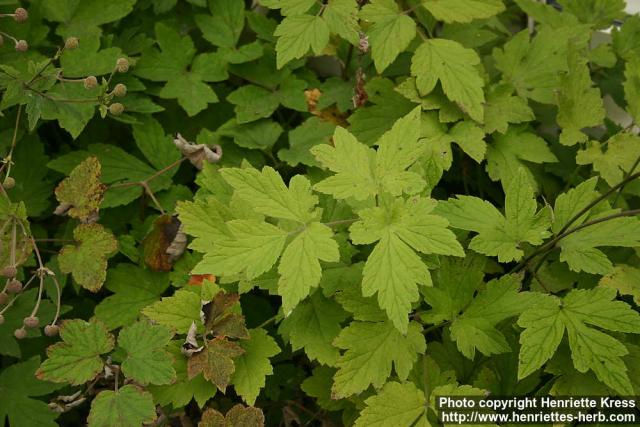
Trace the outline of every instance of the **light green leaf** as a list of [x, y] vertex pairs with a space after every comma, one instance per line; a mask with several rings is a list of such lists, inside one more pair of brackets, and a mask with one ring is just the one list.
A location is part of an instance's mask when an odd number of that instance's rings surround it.
[[489, 134], [497, 131], [503, 134], [507, 131], [509, 123], [520, 123], [533, 120], [536, 117], [525, 99], [517, 95], [512, 95], [512, 89], [507, 85], [498, 85], [490, 87], [487, 94], [484, 109], [485, 126], [484, 127], [485, 132]]
[[413, 56], [411, 66], [411, 75], [416, 76], [416, 84], [421, 95], [426, 95], [432, 92], [439, 80], [445, 95], [473, 119], [481, 123], [484, 121], [484, 113], [483, 109], [484, 97], [483, 89], [484, 81], [477, 68], [480, 64], [480, 58], [474, 50], [465, 48], [455, 41], [443, 39], [429, 39], [422, 43]]
[[548, 229], [550, 225], [550, 210], [546, 208], [537, 211], [537, 205], [534, 192], [528, 182], [528, 178], [524, 170], [520, 169], [512, 181], [507, 184], [503, 183], [506, 195], [504, 216], [487, 201], [471, 196], [461, 196], [439, 204], [437, 213], [448, 219], [452, 227], [476, 232], [479, 234], [471, 240], [469, 248], [481, 253], [492, 256], [497, 256], [500, 262], [507, 262], [521, 259], [524, 253], [519, 244], [524, 242], [539, 246], [549, 234]]
[[624, 302], [615, 301], [616, 290], [601, 287], [589, 290], [573, 290], [562, 299], [546, 295], [521, 315], [517, 323], [526, 330], [520, 336], [521, 347], [519, 361], [518, 378], [524, 378], [542, 366], [556, 351], [566, 330], [568, 337], [574, 366], [578, 371], [584, 373], [591, 369], [598, 379], [622, 395], [632, 395], [633, 391], [626, 367], [621, 357], [629, 352], [619, 340], [599, 330], [603, 329], [615, 332], [640, 333], [640, 315]]
[[277, 60], [277, 68], [280, 69], [291, 60], [303, 57], [310, 49], [317, 55], [321, 54], [328, 43], [330, 32], [326, 22], [321, 16], [303, 15], [287, 16], [278, 26], [273, 34], [279, 38], [276, 44]]
[[93, 399], [88, 419], [88, 423], [89, 427], [138, 427], [143, 424], [153, 422], [156, 418], [155, 406], [153, 402], [152, 396], [149, 392], [143, 391], [134, 385], [126, 385], [116, 391], [106, 390], [102, 391]]
[[323, 297], [322, 293], [317, 291], [307, 300], [297, 305], [290, 315], [281, 322], [278, 331], [281, 335], [288, 339], [294, 351], [303, 348], [309, 359], [315, 360], [324, 365], [334, 366], [340, 352], [332, 344], [333, 340], [341, 332], [341, 323], [347, 318], [347, 314], [335, 301]]
[[311, 290], [319, 284], [322, 272], [320, 260], [327, 262], [339, 262], [338, 244], [333, 239], [333, 233], [330, 228], [318, 222], [314, 222], [309, 225], [291, 241], [283, 253], [278, 268], [280, 276], [278, 283], [278, 294], [282, 296], [282, 307], [286, 315], [301, 301], [308, 296]]
[[623, 17], [626, 4], [625, 0], [611, 0], [607, 1], [595, 0], [559, 0], [564, 10], [574, 15], [582, 22], [590, 25], [595, 29], [602, 29], [609, 28], [612, 22]]
[[356, 45], [359, 40], [359, 29], [357, 21], [358, 4], [356, 0], [329, 0], [322, 15], [327, 25], [331, 32], [337, 34], [352, 44]]
[[365, 297], [377, 293], [379, 306], [386, 311], [389, 318], [400, 331], [405, 333], [408, 322], [407, 315], [411, 309], [411, 304], [418, 299], [418, 284], [427, 286], [431, 285], [431, 278], [427, 267], [415, 251], [432, 254], [463, 256], [464, 253], [454, 234], [447, 228], [448, 223], [444, 218], [431, 214], [437, 203], [431, 199], [413, 198], [406, 201], [398, 200], [387, 208], [371, 208], [358, 212], [363, 221], [355, 223], [350, 229], [352, 243], [358, 244], [370, 244], [379, 240], [366, 262], [363, 272], [362, 292]]
[[58, 258], [60, 269], [64, 273], [71, 273], [75, 281], [83, 287], [93, 292], [97, 292], [102, 286], [106, 277], [107, 261], [118, 249], [118, 244], [113, 234], [101, 225], [95, 224], [80, 224], [73, 231], [74, 239], [79, 243], [75, 245], [65, 245], [62, 249]]
[[640, 123], [640, 59], [634, 58], [625, 64], [625, 80], [624, 84], [625, 98], [627, 102], [627, 110], [631, 116], [632, 116], [636, 123]]
[[421, 327], [416, 323], [409, 323], [406, 336], [401, 334], [391, 323], [352, 322], [349, 326], [342, 330], [334, 342], [336, 346], [347, 351], [338, 360], [337, 364], [338, 370], [334, 377], [334, 384], [332, 388], [332, 398], [337, 399], [347, 397], [365, 390], [372, 384], [376, 389], [382, 387], [390, 375], [393, 366], [398, 377], [402, 380], [407, 378], [419, 355], [426, 351], [426, 344], [421, 332]]
[[360, 18], [366, 21], [373, 22], [366, 32], [371, 45], [372, 56], [377, 72], [382, 73], [397, 57], [397, 56], [407, 48], [416, 35], [416, 25], [414, 20], [400, 11], [397, 4], [394, 0], [372, 0], [361, 9]]
[[[593, 177], [565, 193], [560, 194], [556, 199], [553, 212], [553, 218], [552, 231], [557, 235], [563, 227], [565, 227], [572, 218], [584, 209], [600, 195], [596, 190], [597, 181], [597, 177]], [[582, 224], [588, 215], [588, 210], [583, 216], [573, 223], [574, 227]]]
[[468, 23], [476, 19], [484, 19], [489, 18], [505, 10], [504, 5], [501, 0], [426, 0], [421, 4], [438, 20], [449, 23], [456, 22]]
[[173, 382], [176, 378], [176, 373], [172, 365], [172, 358], [164, 349], [174, 335], [167, 326], [150, 324], [144, 321], [140, 321], [122, 329], [118, 336], [118, 345], [126, 351], [126, 356], [121, 365], [124, 375], [142, 385], [151, 384], [161, 385]]
[[239, 341], [245, 352], [234, 360], [235, 366], [235, 371], [231, 380], [237, 394], [240, 395], [247, 404], [253, 405], [261, 390], [265, 385], [266, 376], [270, 375], [274, 372], [269, 359], [281, 352], [275, 340], [271, 337], [262, 329], [254, 329], [250, 331], [250, 340]]
[[600, 279], [599, 285], [603, 287], [616, 289], [621, 295], [628, 295], [633, 297], [634, 301], [637, 305], [640, 305], [640, 269], [631, 266], [626, 264], [619, 264], [614, 267], [612, 272]]
[[192, 323], [197, 325], [201, 325], [200, 310], [201, 312], [201, 303], [200, 296], [196, 293], [186, 290], [176, 290], [173, 296], [168, 297], [164, 297], [159, 301], [143, 309], [142, 313], [150, 319], [162, 325], [168, 326], [178, 333], [187, 333]]
[[562, 129], [560, 136], [560, 143], [566, 145], [573, 145], [587, 140], [587, 136], [581, 132], [581, 128], [593, 127], [601, 124], [605, 116], [605, 112], [602, 99], [598, 88], [594, 88], [586, 58], [582, 57], [578, 49], [570, 49], [568, 53], [568, 72], [560, 77], [560, 89], [558, 93], [558, 112], [557, 121]]
[[431, 425], [427, 419], [427, 404], [424, 392], [420, 390], [411, 382], [405, 383], [400, 383], [393, 381], [388, 383], [375, 395], [367, 398], [365, 402], [366, 406], [361, 412], [359, 417], [355, 423], [355, 427], [367, 427], [371, 426], [386, 427], [427, 426]]
[[[630, 173], [636, 158], [640, 157], [640, 136], [629, 133], [623, 132], [611, 137], [605, 144], [598, 141], [590, 141], [585, 149], [578, 152], [576, 156], [576, 163], [581, 165], [592, 164], [594, 171], [598, 172], [603, 179], [611, 186], [618, 184], [624, 177], [626, 173]], [[602, 152], [605, 147], [606, 151]]]
[[114, 348], [114, 338], [100, 322], [88, 322], [78, 319], [64, 321], [60, 330], [60, 336], [62, 341], [50, 346], [47, 350], [47, 358], [36, 372], [37, 378], [54, 382], [66, 382], [76, 386], [92, 380], [103, 368], [104, 360], [99, 356], [110, 351]]
[[89, 157], [73, 169], [70, 175], [66, 178], [56, 187], [55, 191], [56, 197], [62, 209], [61, 213], [65, 213], [70, 217], [79, 219], [84, 222], [93, 215], [97, 214], [101, 202], [106, 188], [100, 181], [101, 171], [101, 165], [96, 157]]

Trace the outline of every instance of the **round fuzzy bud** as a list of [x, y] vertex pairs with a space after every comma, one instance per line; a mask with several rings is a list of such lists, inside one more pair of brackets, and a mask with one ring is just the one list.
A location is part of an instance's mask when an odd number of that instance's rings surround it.
[[14, 278], [17, 274], [17, 268], [14, 266], [6, 266], [2, 271], [2, 276], [6, 277], [7, 278]]
[[109, 111], [111, 114], [116, 116], [122, 114], [124, 111], [124, 105], [120, 103], [111, 103], [113, 104], [109, 105]]
[[83, 81], [84, 87], [87, 89], [92, 89], [96, 87], [98, 83], [97, 78], [94, 76], [87, 76]]
[[65, 44], [65, 49], [70, 50], [76, 49], [78, 47], [79, 43], [79, 42], [78, 38], [74, 37], [70, 37], [66, 39]]
[[1, 313], [0, 316], [0, 325], [2, 325], [4, 323], [5, 319], [3, 315]]
[[15, 329], [14, 334], [15, 338], [19, 340], [23, 339], [27, 337], [27, 331], [25, 328]]
[[23, 320], [24, 327], [29, 328], [34, 328], [38, 327], [39, 323], [39, 318], [35, 316], [28, 316], [30, 317], [25, 317]]
[[0, 305], [3, 305], [7, 303], [9, 299], [9, 295], [5, 292], [0, 292]]
[[23, 23], [27, 20], [29, 15], [27, 10], [23, 8], [19, 7], [21, 8], [17, 8], [14, 12], [14, 20], [19, 23]]
[[52, 325], [46, 325], [44, 329], [44, 332], [46, 336], [52, 337], [58, 335], [59, 331], [59, 326], [54, 324]]
[[117, 97], [122, 97], [126, 96], [127, 92], [127, 86], [121, 83], [119, 83], [114, 87], [113, 92], [113, 94]]
[[121, 57], [123, 58], [118, 58], [116, 65], [116, 67], [117, 71], [121, 73], [125, 73], [128, 71], [129, 67], [129, 61], [125, 58]]
[[8, 190], [14, 188], [16, 183], [14, 178], [12, 177], [6, 177], [2, 185], [3, 188]]
[[22, 291], [23, 287], [22, 283], [19, 280], [15, 279], [11, 279], [7, 285], [6, 288], [6, 292], [10, 294], [16, 294]]
[[27, 51], [29, 47], [27, 41], [25, 40], [18, 40], [15, 44], [15, 50], [19, 52], [25, 52]]

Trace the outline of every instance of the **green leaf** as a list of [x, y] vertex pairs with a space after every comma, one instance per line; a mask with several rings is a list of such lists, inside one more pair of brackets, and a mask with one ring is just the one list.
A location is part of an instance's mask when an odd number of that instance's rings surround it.
[[484, 19], [489, 18], [505, 10], [504, 5], [501, 0], [426, 0], [421, 4], [438, 20], [449, 23], [454, 22], [468, 23], [476, 19]]
[[460, 352], [470, 359], [474, 360], [476, 349], [487, 356], [509, 352], [511, 349], [504, 335], [496, 328], [497, 324], [505, 319], [519, 315], [530, 305], [534, 299], [531, 293], [520, 292], [520, 283], [521, 277], [514, 275], [504, 275], [500, 279], [489, 282], [485, 290], [478, 293], [460, 316], [455, 319], [450, 327], [451, 337], [456, 342]]
[[84, 36], [79, 44], [77, 49], [65, 51], [60, 60], [61, 65], [64, 70], [65, 77], [76, 78], [84, 77], [88, 75], [103, 75], [111, 73], [116, 65], [117, 59], [123, 56], [120, 48], [114, 47], [109, 47], [104, 49], [100, 49], [100, 33], [97, 31], [92, 34], [88, 34]]
[[629, 353], [622, 343], [599, 329], [617, 332], [640, 333], [640, 315], [624, 302], [615, 301], [616, 293], [614, 289], [597, 288], [589, 290], [572, 290], [563, 299], [546, 295], [522, 314], [517, 323], [525, 329], [520, 338], [521, 347], [519, 361], [518, 378], [524, 378], [539, 368], [554, 354], [566, 331], [571, 349], [573, 364], [578, 371], [584, 373], [591, 369], [598, 379], [622, 395], [631, 395], [633, 391], [626, 367], [621, 357]]
[[478, 233], [470, 242], [469, 248], [489, 256], [497, 256], [500, 262], [516, 261], [522, 258], [524, 253], [519, 244], [526, 242], [535, 245], [539, 245], [551, 234], [547, 231], [550, 225], [550, 210], [546, 208], [537, 211], [537, 205], [533, 190], [528, 182], [528, 178], [524, 170], [520, 169], [518, 173], [510, 183], [503, 185], [506, 194], [505, 203], [505, 216], [488, 202], [477, 197], [461, 195], [439, 204], [437, 213], [447, 218], [453, 228], [474, 231]]
[[640, 219], [631, 217], [621, 217], [602, 222], [572, 233], [558, 243], [561, 249], [560, 260], [568, 263], [570, 269], [578, 272], [583, 271], [594, 274], [607, 274], [612, 271], [613, 265], [606, 255], [600, 250], [595, 248], [606, 246], [625, 247], [635, 247], [640, 245]]
[[122, 371], [126, 377], [134, 380], [141, 385], [154, 384], [159, 385], [172, 383], [177, 376], [172, 365], [172, 358], [164, 349], [171, 339], [173, 335], [168, 327], [160, 325], [155, 325], [142, 321], [126, 327], [121, 330], [118, 336], [118, 345], [125, 350], [127, 355], [121, 365]]
[[144, 269], [131, 264], [122, 263], [107, 270], [107, 276], [104, 287], [115, 294], [103, 298], [95, 308], [94, 313], [96, 318], [101, 321], [111, 330], [134, 323], [139, 316], [142, 309], [156, 302], [169, 285], [169, 278], [167, 274]]
[[270, 117], [280, 104], [298, 111], [307, 111], [307, 107], [304, 99], [304, 91], [308, 85], [305, 81], [291, 77], [280, 83], [277, 89], [268, 90], [263, 87], [252, 85], [241, 86], [227, 96], [227, 101], [235, 105], [236, 120], [240, 124], [251, 122], [263, 118]]
[[[585, 149], [578, 152], [576, 156], [576, 163], [580, 165], [592, 164], [594, 171], [598, 172], [603, 179], [611, 186], [618, 184], [624, 177], [626, 173], [630, 173], [636, 158], [640, 157], [640, 137], [630, 133], [622, 132], [611, 137], [605, 144], [598, 141], [590, 141]], [[605, 147], [606, 151], [602, 152]]]
[[558, 112], [557, 121], [562, 129], [560, 136], [560, 143], [566, 145], [573, 145], [587, 140], [587, 136], [581, 132], [581, 128], [593, 127], [601, 124], [605, 116], [605, 111], [599, 89], [593, 87], [593, 83], [590, 77], [590, 70], [587, 64], [587, 60], [575, 49], [570, 49], [568, 53], [568, 72], [560, 78], [560, 90], [558, 94]]
[[415, 251], [427, 254], [434, 254], [464, 256], [462, 248], [451, 231], [447, 229], [448, 223], [444, 218], [431, 214], [437, 203], [433, 199], [413, 198], [406, 201], [398, 200], [387, 208], [369, 208], [359, 212], [362, 222], [356, 223], [350, 227], [351, 239], [354, 244], [369, 244], [379, 241], [368, 258], [363, 271], [362, 291], [364, 296], [370, 296], [378, 292], [378, 304], [386, 311], [389, 318], [401, 332], [405, 333], [408, 322], [408, 315], [412, 303], [419, 299], [418, 285], [431, 286], [430, 274], [425, 264]]
[[319, 162], [336, 174], [314, 185], [314, 189], [341, 199], [353, 197], [357, 200], [365, 200], [386, 191], [396, 196], [403, 193], [414, 194], [423, 189], [424, 183], [416, 173], [406, 171], [419, 157], [424, 147], [418, 143], [420, 136], [420, 108], [415, 108], [411, 113], [397, 121], [389, 131], [382, 135], [378, 141], [378, 150], [376, 151], [359, 142], [356, 138], [343, 128], [336, 127], [333, 146], [325, 144], [314, 146], [311, 151]]
[[207, 108], [207, 104], [218, 102], [218, 97], [208, 84], [203, 82], [200, 75], [192, 73], [184, 73], [179, 77], [168, 81], [159, 94], [160, 98], [171, 99], [177, 99], [178, 103], [186, 111], [189, 116], [193, 116]]
[[595, 29], [600, 29], [609, 28], [614, 20], [620, 19], [624, 14], [624, 10], [626, 5], [624, 0], [612, 0], [604, 2], [597, 0], [560, 0], [563, 9], [577, 17], [579, 21], [591, 25]]
[[377, 72], [381, 73], [394, 61], [399, 54], [407, 48], [416, 35], [416, 25], [414, 20], [400, 11], [397, 4], [394, 0], [372, 0], [361, 9], [360, 18], [373, 24], [367, 29], [366, 33], [371, 44], [372, 56]]
[[75, 281], [84, 288], [96, 293], [102, 286], [106, 278], [107, 260], [118, 250], [118, 243], [114, 236], [100, 224], [80, 224], [74, 230], [73, 235], [78, 245], [65, 245], [62, 249], [58, 258], [60, 269], [63, 273], [71, 273]]
[[253, 405], [261, 390], [265, 385], [266, 376], [270, 375], [274, 372], [269, 359], [270, 358], [280, 353], [280, 349], [275, 340], [271, 337], [262, 329], [254, 329], [250, 331], [250, 339], [242, 341], [240, 343], [245, 352], [234, 360], [235, 366], [235, 371], [231, 380], [237, 394], [240, 395], [247, 404]]
[[627, 110], [631, 116], [632, 116], [636, 123], [640, 122], [640, 59], [635, 58], [625, 64], [625, 80], [624, 84], [625, 98], [627, 102]]
[[200, 316], [201, 308], [201, 303], [200, 296], [196, 293], [186, 290], [176, 290], [173, 296], [168, 297], [164, 297], [159, 301], [143, 309], [142, 313], [150, 319], [162, 325], [168, 326], [173, 329], [178, 333], [187, 333], [192, 323], [197, 325], [201, 325], [201, 320]]
[[366, 399], [365, 403], [366, 407], [362, 410], [358, 419], [356, 420], [355, 427], [363, 427], [374, 426], [387, 427], [431, 425], [427, 419], [426, 408], [427, 410], [425, 395], [423, 391], [418, 389], [412, 382], [400, 383], [393, 381], [386, 384], [382, 390], [377, 394]]
[[93, 399], [88, 419], [88, 423], [89, 427], [137, 427], [145, 423], [153, 422], [156, 418], [155, 406], [151, 394], [138, 388], [136, 385], [126, 385], [115, 391], [107, 390], [102, 391]]
[[80, 385], [93, 379], [104, 368], [104, 361], [100, 356], [111, 351], [114, 346], [114, 338], [100, 322], [88, 322], [78, 319], [63, 321], [60, 331], [60, 336], [63, 341], [50, 346], [47, 350], [47, 358], [40, 366], [36, 373], [37, 378], [54, 382], [67, 382], [73, 385]]
[[277, 59], [277, 68], [280, 69], [289, 62], [294, 59], [303, 57], [310, 49], [317, 55], [321, 54], [329, 41], [330, 32], [326, 22], [322, 17], [309, 15], [295, 15], [286, 17], [277, 27], [274, 33], [274, 35], [279, 37], [276, 45]]
[[290, 342], [292, 349], [296, 351], [303, 348], [309, 359], [315, 360], [324, 365], [334, 366], [340, 352], [332, 344], [333, 340], [341, 332], [341, 324], [347, 317], [347, 313], [333, 300], [325, 298], [318, 290], [311, 297], [299, 304], [295, 308], [280, 324], [278, 332]]
[[472, 122], [468, 121], [458, 122], [449, 132], [448, 136], [468, 155], [478, 163], [481, 163], [485, 156], [487, 145], [485, 141], [484, 142], [485, 133], [481, 128]]
[[633, 297], [634, 302], [638, 305], [640, 305], [640, 269], [631, 266], [626, 264], [620, 264], [615, 266], [612, 272], [600, 279], [599, 285], [603, 287], [616, 289], [621, 295], [628, 295]]
[[359, 42], [359, 29], [357, 21], [358, 4], [356, 0], [329, 0], [322, 15], [327, 25], [331, 32], [336, 34], [355, 45]]
[[203, 37], [215, 46], [233, 48], [235, 47], [242, 31], [244, 26], [244, 14], [245, 4], [240, 0], [222, 0], [218, 1], [208, 2], [211, 15], [199, 14], [195, 15], [195, 22], [203, 33]]
[[34, 398], [46, 395], [62, 387], [61, 385], [39, 380], [35, 378], [34, 374], [40, 362], [38, 357], [33, 357], [28, 360], [5, 367], [0, 375], [0, 395], [5, 396], [0, 401], [0, 420], [3, 424], [7, 418], [10, 426], [21, 427], [39, 426], [46, 427], [55, 427], [59, 424], [54, 421], [59, 415], [52, 411], [45, 402]]
[[[133, 125], [133, 136], [137, 146], [154, 168], [159, 170], [180, 159], [180, 152], [171, 141], [170, 137], [166, 135], [160, 123], [151, 116], [141, 119], [138, 124]], [[177, 170], [177, 168], [167, 172], [167, 175], [172, 176]]]
[[280, 276], [278, 283], [278, 292], [282, 297], [282, 308], [287, 315], [303, 299], [307, 297], [313, 288], [317, 287], [320, 281], [322, 272], [320, 260], [327, 262], [339, 262], [338, 244], [333, 239], [333, 233], [330, 228], [318, 222], [314, 222], [309, 225], [289, 243], [282, 255], [278, 268]]
[[232, 186], [239, 197], [249, 203], [255, 211], [268, 216], [296, 221], [305, 223], [313, 219], [311, 211], [317, 202], [317, 197], [311, 194], [310, 184], [307, 178], [302, 176], [294, 176], [290, 181], [288, 189], [284, 183], [281, 176], [272, 167], [266, 166], [260, 171], [253, 168], [242, 169], [238, 168], [228, 168], [220, 170], [223, 178]]
[[414, 54], [411, 65], [411, 74], [416, 77], [416, 84], [420, 94], [426, 95], [432, 92], [439, 80], [445, 95], [473, 119], [481, 123], [484, 121], [483, 105], [485, 100], [483, 91], [484, 81], [477, 69], [480, 63], [480, 58], [474, 50], [465, 48], [455, 41], [443, 39], [430, 39], [423, 42], [418, 48]]
[[489, 88], [486, 98], [486, 102], [484, 108], [484, 114], [485, 124], [484, 129], [486, 133], [492, 133], [497, 131], [503, 134], [507, 132], [509, 123], [520, 123], [533, 120], [536, 117], [525, 99], [517, 95], [512, 95], [512, 89], [507, 85], [497, 85]]
[[494, 181], [500, 180], [504, 186], [513, 181], [521, 169], [525, 171], [530, 186], [537, 189], [537, 184], [529, 168], [530, 163], [540, 164], [558, 162], [557, 158], [550, 149], [545, 140], [536, 134], [529, 132], [524, 128], [516, 128], [510, 127], [504, 135], [494, 135], [492, 143], [488, 145], [486, 154], [487, 162], [486, 168], [489, 175]]
[[341, 331], [340, 335], [334, 340], [334, 345], [346, 351], [338, 360], [337, 364], [338, 370], [334, 377], [334, 384], [332, 390], [332, 398], [337, 399], [347, 397], [365, 390], [372, 384], [376, 389], [382, 387], [390, 375], [393, 366], [398, 377], [402, 380], [406, 379], [419, 354], [425, 353], [426, 347], [425, 340], [422, 335], [420, 325], [411, 322], [408, 327], [406, 336], [402, 335], [390, 322], [381, 323], [361, 322], [355, 321]]
[[289, 148], [283, 148], [278, 151], [278, 158], [285, 162], [291, 166], [296, 166], [299, 164], [310, 166], [320, 166], [310, 151], [314, 147], [323, 143], [326, 145], [334, 134], [336, 127], [334, 124], [323, 121], [317, 117], [313, 117], [308, 119], [299, 126], [288, 133]]
[[613, 45], [616, 52], [620, 57], [627, 61], [633, 61], [633, 58], [637, 56], [640, 51], [638, 42], [640, 41], [640, 16], [632, 15], [627, 17], [621, 27], [612, 31]]
[[253, 279], [270, 270], [282, 253], [287, 236], [286, 232], [270, 224], [253, 220], [234, 220], [226, 223], [233, 237], [218, 240], [211, 251], [206, 252], [201, 262], [191, 271], [196, 274], [213, 274], [223, 276], [232, 275], [244, 272], [248, 279]]
[[84, 221], [96, 214], [102, 201], [106, 186], [100, 182], [101, 170], [101, 165], [96, 157], [89, 157], [73, 169], [70, 175], [59, 184], [54, 191], [57, 199], [64, 208], [63, 212], [69, 216]]
[[[597, 181], [597, 177], [593, 177], [566, 192], [559, 195], [556, 199], [553, 211], [553, 219], [552, 230], [554, 234], [558, 234], [562, 228], [566, 226], [573, 217], [589, 206], [599, 195], [596, 189]], [[583, 223], [588, 215], [588, 210], [583, 216], [574, 222], [575, 227]]]

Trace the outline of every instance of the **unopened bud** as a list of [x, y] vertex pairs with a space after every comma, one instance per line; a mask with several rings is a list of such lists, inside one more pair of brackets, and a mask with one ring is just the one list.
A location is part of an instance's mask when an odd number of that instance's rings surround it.
[[6, 277], [7, 278], [13, 278], [16, 276], [17, 272], [17, 268], [14, 266], [6, 266], [2, 271], [2, 276]]
[[14, 15], [14, 20], [19, 23], [21, 23], [25, 22], [28, 18], [28, 11], [25, 9], [20, 7], [15, 10]]
[[27, 41], [25, 40], [18, 40], [15, 44], [15, 50], [19, 52], [25, 52], [27, 51], [29, 47]]
[[52, 325], [46, 325], [44, 329], [44, 332], [46, 336], [52, 337], [58, 335], [59, 331], [59, 326], [54, 324]]
[[7, 303], [10, 297], [9, 296], [6, 292], [0, 292], [0, 305], [3, 305]]
[[14, 188], [16, 183], [15, 179], [12, 177], [6, 177], [2, 185], [3, 188], [8, 190]]
[[87, 76], [83, 81], [84, 87], [87, 89], [92, 89], [96, 87], [98, 83], [97, 78], [94, 76]]
[[38, 327], [39, 323], [39, 321], [38, 317], [34, 316], [28, 316], [30, 317], [25, 317], [23, 320], [24, 327], [29, 328], [34, 328]]
[[109, 106], [109, 111], [112, 115], [116, 116], [122, 114], [124, 111], [124, 105], [120, 103], [114, 103], [110, 105]]
[[116, 65], [116, 67], [117, 71], [121, 73], [125, 73], [128, 71], [129, 67], [129, 62], [126, 58], [122, 57], [123, 58], [118, 58]]
[[113, 94], [117, 97], [122, 97], [126, 96], [127, 92], [127, 86], [121, 83], [119, 83], [114, 87], [113, 92]]
[[7, 285], [6, 288], [6, 292], [10, 294], [16, 294], [21, 292], [23, 288], [22, 284], [19, 280], [15, 279], [11, 279]]
[[25, 328], [15, 329], [14, 334], [15, 338], [19, 340], [23, 339], [27, 337], [27, 331]]
[[70, 50], [76, 49], [78, 47], [79, 43], [79, 42], [78, 38], [74, 37], [70, 37], [66, 39], [65, 44], [65, 49]]

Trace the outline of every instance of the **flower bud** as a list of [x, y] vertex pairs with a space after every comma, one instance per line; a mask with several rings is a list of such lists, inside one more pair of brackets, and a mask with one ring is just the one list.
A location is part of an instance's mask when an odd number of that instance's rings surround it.
[[14, 334], [15, 338], [19, 340], [23, 339], [27, 337], [27, 331], [25, 328], [15, 329]]
[[6, 177], [2, 185], [3, 188], [8, 190], [14, 188], [16, 183], [14, 178], [12, 177]]
[[39, 318], [35, 316], [28, 316], [30, 317], [26, 317], [23, 319], [23, 323], [26, 328], [34, 328], [38, 327], [39, 323]]
[[19, 7], [21, 8], [17, 8], [14, 12], [14, 20], [19, 23], [21, 23], [25, 22], [28, 18], [28, 12], [26, 9]]
[[87, 89], [92, 89], [96, 87], [98, 83], [97, 78], [94, 76], [87, 76], [83, 81], [84, 87]]
[[117, 97], [122, 97], [126, 96], [127, 92], [127, 86], [121, 83], [119, 83], [114, 87], [113, 92], [113, 94]]
[[66, 39], [65, 44], [65, 49], [70, 50], [76, 49], [78, 47], [79, 43], [79, 42], [78, 38], [74, 37], [70, 37]]
[[23, 287], [22, 283], [19, 280], [15, 279], [11, 279], [7, 285], [6, 288], [6, 292], [10, 294], [16, 294], [22, 291]]
[[124, 109], [124, 105], [120, 103], [114, 103], [110, 105], [109, 106], [109, 111], [112, 115], [117, 116], [123, 113], [125, 108]]
[[15, 44], [15, 50], [19, 52], [25, 52], [27, 51], [29, 47], [27, 41], [25, 40], [18, 40]]
[[44, 332], [46, 336], [52, 337], [58, 335], [59, 331], [59, 326], [54, 324], [52, 325], [46, 325], [44, 329]]
[[7, 278], [13, 278], [16, 276], [17, 272], [17, 268], [14, 266], [6, 266], [2, 271], [2, 276], [6, 277]]
[[7, 303], [9, 299], [9, 295], [5, 292], [0, 292], [0, 305], [3, 305]]
[[129, 67], [129, 62], [126, 58], [122, 57], [123, 58], [118, 58], [116, 65], [116, 67], [117, 71], [121, 73], [125, 73], [128, 71]]

